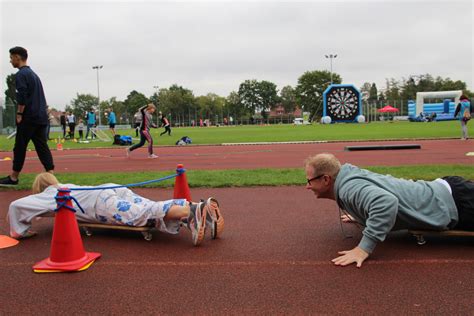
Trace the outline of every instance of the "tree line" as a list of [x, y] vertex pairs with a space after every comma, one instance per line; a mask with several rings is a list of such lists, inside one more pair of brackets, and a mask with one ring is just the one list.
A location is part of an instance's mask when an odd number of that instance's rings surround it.
[[[327, 71], [316, 70], [306, 72], [299, 77], [295, 87], [288, 85], [278, 89], [277, 85], [269, 81], [252, 79], [243, 81], [237, 90], [225, 97], [212, 93], [195, 97], [193, 91], [177, 84], [161, 89], [149, 96], [135, 90], [131, 91], [124, 100], [119, 100], [115, 97], [100, 101], [100, 112], [102, 116], [102, 121], [106, 122], [105, 114], [109, 108], [114, 110], [119, 124], [133, 124], [133, 117], [140, 107], [148, 103], [153, 103], [175, 123], [179, 122], [187, 124], [194, 120], [206, 119], [215, 123], [222, 122], [224, 118], [232, 117], [235, 122], [257, 119], [267, 119], [269, 110], [282, 106], [286, 114], [294, 112], [297, 107], [309, 113], [312, 120], [317, 120], [322, 116], [323, 100], [323, 92], [331, 84], [331, 73]], [[468, 90], [465, 82], [458, 80], [454, 81], [449, 78], [435, 77], [429, 74], [411, 76], [397, 80], [393, 78], [386, 79], [386, 84], [384, 88], [378, 88], [375, 83], [366, 82], [359, 88], [363, 96], [363, 101], [373, 110], [383, 106], [390, 102], [398, 101], [405, 106], [408, 100], [415, 100], [417, 92], [428, 91], [463, 90], [470, 98], [474, 95]], [[97, 110], [98, 98], [90, 94], [78, 93], [64, 109], [73, 113], [78, 117], [83, 117], [85, 112], [93, 109]], [[15, 107], [15, 74], [11, 74], [6, 78], [7, 88], [5, 92], [5, 107], [3, 111], [4, 126], [11, 126], [14, 119]], [[337, 84], [342, 83], [342, 77], [336, 73], [332, 73], [332, 83]]]

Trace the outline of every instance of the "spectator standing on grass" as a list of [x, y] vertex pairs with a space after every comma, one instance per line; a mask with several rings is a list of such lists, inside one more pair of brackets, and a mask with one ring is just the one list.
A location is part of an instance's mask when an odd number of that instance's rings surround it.
[[471, 118], [471, 114], [473, 111], [471, 105], [467, 96], [463, 95], [462, 94], [460, 98], [460, 102], [457, 106], [455, 112], [454, 117], [457, 117], [459, 113], [460, 114], [459, 119], [461, 124], [462, 134], [461, 140], [468, 140], [468, 133], [467, 124], [468, 122]]
[[109, 127], [112, 134], [114, 136], [116, 135], [115, 130], [116, 120], [116, 116], [112, 108], [109, 109], [108, 119]]
[[60, 116], [60, 123], [63, 133], [63, 138], [65, 138], [66, 134], [67, 119], [66, 118], [66, 112], [62, 112]]
[[83, 140], [83, 136], [84, 126], [83, 121], [84, 120], [80, 119], [78, 124], [77, 126], [79, 135], [79, 139], [82, 141]]
[[69, 137], [70, 139], [74, 139], [75, 137], [75, 132], [76, 120], [75, 115], [71, 112], [69, 112], [67, 117], [67, 121], [69, 128]]
[[95, 134], [93, 130], [96, 124], [96, 115], [93, 109], [92, 109], [87, 113], [86, 117], [87, 121], [87, 128], [86, 135], [85, 139], [87, 140], [89, 135], [89, 132], [91, 132], [91, 137], [92, 141], [95, 137]]
[[28, 54], [26, 49], [22, 47], [14, 47], [9, 50], [10, 56], [10, 62], [14, 68], [19, 69], [15, 77], [17, 109], [16, 118], [17, 130], [13, 152], [13, 161], [12, 172], [4, 178], [0, 178], [0, 186], [9, 186], [18, 185], [19, 181], [19, 176], [25, 161], [27, 148], [30, 140], [33, 142], [37, 154], [45, 170], [49, 172], [53, 172], [54, 168], [53, 158], [47, 143], [46, 134], [48, 123], [47, 105], [41, 81], [39, 77], [27, 64]]

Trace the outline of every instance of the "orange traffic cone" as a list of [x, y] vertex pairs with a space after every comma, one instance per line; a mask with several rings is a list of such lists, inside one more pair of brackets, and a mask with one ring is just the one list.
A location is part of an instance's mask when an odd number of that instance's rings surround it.
[[60, 151], [61, 150], [63, 150], [63, 146], [61, 142], [59, 142], [58, 144], [57, 142], [56, 149]]
[[178, 173], [178, 175], [175, 180], [174, 192], [173, 197], [175, 199], [181, 199], [185, 198], [189, 203], [192, 200], [189, 187], [186, 176], [184, 167], [182, 164], [178, 164], [176, 172]]
[[60, 272], [81, 271], [87, 269], [95, 260], [102, 255], [99, 253], [95, 253], [85, 252], [76, 218], [74, 212], [67, 208], [72, 208], [72, 204], [71, 200], [66, 200], [66, 206], [60, 206], [61, 197], [69, 197], [69, 190], [62, 188], [58, 192], [58, 207], [60, 207], [56, 214], [50, 253], [50, 257], [39, 262], [33, 266], [34, 272]]

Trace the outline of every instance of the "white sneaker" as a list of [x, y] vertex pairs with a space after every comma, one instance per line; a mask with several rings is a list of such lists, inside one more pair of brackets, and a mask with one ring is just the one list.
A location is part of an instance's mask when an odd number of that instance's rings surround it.
[[209, 197], [205, 203], [206, 215], [206, 226], [209, 226], [211, 229], [211, 239], [215, 239], [220, 237], [224, 229], [224, 219], [222, 215], [220, 210], [218, 201], [215, 198]]
[[205, 232], [206, 220], [206, 211], [205, 204], [201, 202], [192, 206], [190, 211], [190, 215], [187, 219], [187, 227], [191, 230], [192, 236], [192, 241], [194, 246], [198, 246], [203, 241]]
[[159, 157], [160, 156], [154, 155], [156, 154], [152, 154], [148, 156], [148, 158], [153, 159], [155, 159]]

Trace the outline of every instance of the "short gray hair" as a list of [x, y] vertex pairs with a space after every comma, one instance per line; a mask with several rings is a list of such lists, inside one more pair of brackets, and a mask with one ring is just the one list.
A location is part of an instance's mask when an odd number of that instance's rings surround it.
[[341, 164], [337, 158], [333, 154], [327, 153], [323, 153], [308, 157], [305, 161], [305, 167], [311, 167], [313, 170], [313, 175], [320, 176], [318, 175], [324, 174], [331, 175], [334, 179], [337, 175], [341, 167]]

